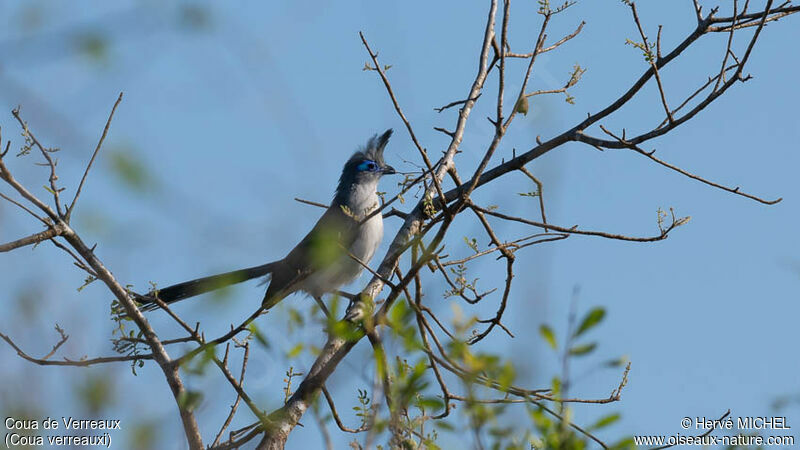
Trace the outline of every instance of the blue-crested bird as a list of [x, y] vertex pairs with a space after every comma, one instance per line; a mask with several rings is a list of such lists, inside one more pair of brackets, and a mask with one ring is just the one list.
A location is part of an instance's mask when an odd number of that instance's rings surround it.
[[354, 280], [371, 260], [383, 237], [383, 217], [379, 210], [381, 205], [377, 192], [378, 182], [383, 175], [396, 173], [394, 169], [385, 163], [383, 153], [392, 132], [391, 128], [382, 134], [373, 136], [361, 150], [355, 152], [344, 165], [335, 194], [332, 202], [313, 228], [283, 259], [262, 265], [197, 279], [165, 287], [136, 298], [146, 310], [157, 309], [154, 296], [168, 304], [230, 285], [266, 275], [269, 284], [261, 305], [265, 309], [269, 309], [291, 293], [301, 291], [308, 293], [324, 308], [321, 297], [325, 293], [337, 292], [338, 288]]

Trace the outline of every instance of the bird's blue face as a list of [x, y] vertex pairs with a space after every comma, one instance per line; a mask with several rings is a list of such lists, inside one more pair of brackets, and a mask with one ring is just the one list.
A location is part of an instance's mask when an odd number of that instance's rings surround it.
[[355, 167], [358, 172], [367, 172], [381, 174], [390, 174], [395, 173], [394, 169], [390, 166], [382, 166], [376, 162], [371, 160], [364, 160]]
[[365, 160], [356, 167], [359, 172], [377, 172], [382, 171], [380, 167], [376, 162], [369, 160]]

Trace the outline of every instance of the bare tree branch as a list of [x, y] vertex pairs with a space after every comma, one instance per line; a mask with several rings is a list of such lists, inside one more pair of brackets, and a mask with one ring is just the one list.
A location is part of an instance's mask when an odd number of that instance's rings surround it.
[[[148, 359], [152, 358], [159, 366], [166, 379], [178, 407], [189, 446], [193, 449], [199, 449], [203, 447], [201, 434], [193, 412], [185, 405], [182, 399], [187, 395], [178, 371], [179, 367], [170, 357], [157, 335], [147, 320], [137, 308], [127, 290], [120, 285], [112, 274], [94, 254], [94, 247], [88, 247], [70, 226], [60, 205], [59, 194], [60, 190], [55, 183], [57, 176], [55, 172], [56, 164], [49, 155], [49, 151], [42, 146], [21, 118], [18, 109], [12, 112], [23, 128], [25, 134], [40, 150], [46, 159], [51, 170], [50, 179], [52, 195], [56, 206], [56, 212], [30, 192], [14, 178], [1, 157], [0, 160], [0, 178], [17, 191], [20, 195], [50, 218], [53, 227], [58, 227], [59, 234], [75, 251], [114, 295], [119, 303], [141, 332], [152, 352], [145, 357], [138, 355], [123, 357], [97, 358], [90, 362], [112, 362]], [[55, 361], [47, 361], [45, 365], [70, 365]], [[81, 361], [65, 361], [72, 365], [89, 364]], [[40, 363], [32, 357], [31, 362]], [[22, 356], [23, 352], [14, 346]]]
[[19, 116], [19, 106], [12, 111], [12, 115], [16, 118], [23, 130], [23, 134], [26, 138], [31, 140], [34, 145], [38, 148], [45, 159], [50, 171], [49, 181], [50, 185], [49, 190], [51, 194], [59, 216], [63, 217], [63, 211], [60, 202], [60, 192], [64, 189], [57, 187], [56, 181], [58, 177], [56, 173], [56, 163], [49, 154], [58, 150], [59, 149], [48, 149], [42, 146], [42, 145], [28, 127], [28, 124]]
[[62, 360], [49, 360], [48, 358], [52, 356], [59, 347], [67, 340], [64, 336], [48, 354], [41, 358], [32, 357], [25, 352], [7, 335], [0, 333], [0, 337], [10, 345], [17, 353], [22, 358], [37, 365], [46, 366], [61, 366], [86, 367], [98, 364], [134, 361], [155, 359], [153, 354], [147, 354], [124, 356], [118, 356], [91, 358], [86, 358], [74, 360], [65, 358]]
[[738, 195], [751, 199], [763, 204], [772, 205], [782, 201], [782, 197], [772, 200], [768, 200], [740, 191], [740, 187], [731, 188], [706, 179], [660, 159], [654, 156], [655, 150], [650, 151], [646, 151], [634, 144], [633, 144], [614, 134], [601, 125], [601, 129], [607, 134], [628, 148], [644, 156], [661, 165], [692, 179], [696, 180], [713, 187]]
[[62, 233], [63, 229], [57, 225], [55, 226], [47, 230], [4, 244], [0, 244], [0, 252], [7, 252], [22, 247], [33, 244], [37, 244], [45, 240], [48, 240]]
[[70, 217], [79, 197], [84, 184], [95, 159], [99, 152], [106, 137], [112, 121], [115, 112], [118, 106], [121, 102], [123, 98], [123, 94], [121, 91], [118, 98], [114, 104], [108, 118], [100, 138], [94, 151], [89, 161], [79, 184], [77, 188], [73, 199], [66, 212], [65, 220], [69, 222]]

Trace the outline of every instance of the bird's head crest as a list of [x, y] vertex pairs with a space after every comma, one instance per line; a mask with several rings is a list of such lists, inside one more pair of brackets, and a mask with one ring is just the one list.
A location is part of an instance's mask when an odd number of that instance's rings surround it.
[[365, 147], [361, 152], [366, 159], [371, 160], [382, 166], [385, 166], [384, 158], [383, 156], [384, 150], [393, 132], [393, 129], [389, 129], [380, 135], [375, 135], [369, 139]]
[[376, 183], [379, 178], [384, 175], [396, 173], [394, 169], [385, 163], [384, 156], [384, 150], [392, 134], [393, 130], [389, 129], [380, 135], [376, 134], [369, 139], [364, 147], [353, 154], [345, 164], [340, 177], [335, 199], [342, 201], [344, 197], [348, 195], [354, 185], [362, 183]]

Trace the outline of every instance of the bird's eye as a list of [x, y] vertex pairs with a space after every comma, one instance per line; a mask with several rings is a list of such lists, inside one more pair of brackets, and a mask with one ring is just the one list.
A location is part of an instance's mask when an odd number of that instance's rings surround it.
[[379, 170], [379, 168], [377, 164], [373, 161], [366, 160], [368, 161], [364, 161], [356, 168], [360, 171], [367, 171], [374, 172]]

